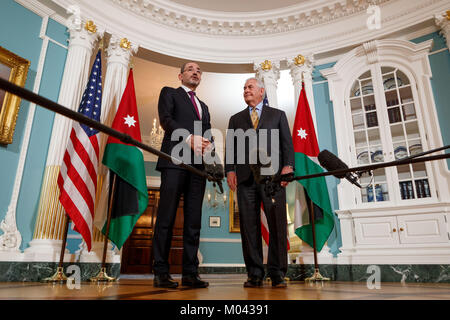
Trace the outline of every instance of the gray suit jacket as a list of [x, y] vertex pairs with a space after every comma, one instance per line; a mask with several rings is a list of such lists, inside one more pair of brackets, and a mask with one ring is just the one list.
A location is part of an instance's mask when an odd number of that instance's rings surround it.
[[[268, 156], [274, 160], [278, 160], [278, 174], [284, 166], [290, 166], [294, 167], [294, 151], [292, 139], [286, 115], [284, 111], [265, 105], [262, 110], [261, 116], [256, 130], [258, 143], [258, 148], [266, 152]], [[250, 154], [255, 151], [251, 145], [249, 138], [245, 138], [245, 154], [240, 156], [245, 159], [242, 163], [238, 163], [239, 141], [239, 137], [230, 130], [242, 129], [244, 132], [249, 129], [253, 129], [248, 107], [237, 113], [230, 118], [227, 134], [225, 164], [225, 173], [232, 171], [236, 172], [238, 184], [246, 181], [252, 176], [252, 172], [250, 168]], [[278, 148], [272, 151], [272, 130], [278, 130]], [[263, 132], [267, 132], [267, 142], [266, 147], [259, 145]]]

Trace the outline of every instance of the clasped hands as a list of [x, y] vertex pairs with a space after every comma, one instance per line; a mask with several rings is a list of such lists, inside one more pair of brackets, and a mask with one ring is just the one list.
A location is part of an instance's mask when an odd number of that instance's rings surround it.
[[191, 135], [188, 139], [188, 143], [190, 147], [194, 152], [196, 156], [200, 156], [211, 149], [212, 148], [212, 144], [209, 140], [198, 135]]

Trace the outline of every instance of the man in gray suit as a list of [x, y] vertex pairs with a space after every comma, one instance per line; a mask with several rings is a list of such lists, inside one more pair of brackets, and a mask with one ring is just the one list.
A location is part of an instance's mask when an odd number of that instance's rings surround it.
[[[265, 273], [263, 263], [260, 211], [262, 203], [267, 219], [270, 234], [267, 270], [273, 287], [287, 287], [284, 279], [287, 269], [287, 227], [285, 182], [281, 183], [282, 188], [272, 197], [265, 194], [264, 185], [258, 183], [259, 177], [252, 160], [254, 154], [267, 154], [270, 158], [274, 174], [285, 174], [293, 172], [294, 162], [294, 149], [286, 114], [281, 110], [263, 104], [264, 90], [263, 84], [257, 78], [251, 78], [246, 81], [244, 88], [244, 99], [248, 106], [230, 118], [227, 134], [225, 171], [230, 189], [237, 192], [243, 253], [249, 279], [244, 283], [244, 287], [261, 287]], [[242, 130], [246, 132], [244, 140], [238, 138], [238, 134]], [[252, 133], [259, 143], [251, 143]], [[263, 135], [266, 143], [261, 143]], [[239, 150], [245, 150], [244, 154]]]

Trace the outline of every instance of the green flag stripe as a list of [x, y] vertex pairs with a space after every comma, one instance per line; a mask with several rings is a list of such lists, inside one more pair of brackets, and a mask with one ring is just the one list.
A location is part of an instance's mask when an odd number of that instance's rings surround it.
[[[142, 153], [137, 147], [121, 144], [111, 143], [106, 146], [102, 162], [121, 178], [135, 188], [138, 196], [138, 202], [139, 214], [122, 216], [117, 218], [111, 219], [108, 238], [120, 249], [128, 238], [133, 229], [135, 224], [146, 208], [148, 203], [148, 197], [144, 162]], [[106, 235], [106, 222], [101, 232]]]
[[[334, 222], [326, 181], [324, 177], [318, 177], [316, 178], [300, 180], [298, 182], [303, 185], [305, 191], [313, 202], [322, 209], [324, 218], [319, 220], [315, 220], [316, 241], [317, 251], [320, 251], [324, 245], [332, 231], [334, 226]], [[295, 176], [301, 176], [323, 172], [323, 169], [316, 163], [303, 153], [295, 153]], [[301, 239], [313, 247], [312, 229], [312, 225], [308, 224], [296, 229], [295, 232]]]
[[137, 189], [141, 193], [147, 195], [146, 177], [143, 156], [141, 151], [137, 147], [120, 144], [113, 144], [115, 143], [106, 145], [103, 159], [103, 163], [122, 178]]

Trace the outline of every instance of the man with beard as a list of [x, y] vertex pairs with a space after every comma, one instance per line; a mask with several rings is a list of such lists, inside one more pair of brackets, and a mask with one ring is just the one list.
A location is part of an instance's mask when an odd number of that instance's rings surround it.
[[[199, 262], [197, 257], [200, 235], [202, 203], [206, 184], [206, 179], [176, 165], [170, 161], [159, 158], [157, 164], [156, 169], [161, 172], [160, 200], [158, 208], [153, 244], [153, 250], [154, 262], [153, 266], [155, 287], [176, 288], [179, 284], [170, 277], [168, 260], [172, 237], [173, 228], [180, 197], [184, 195], [183, 258], [182, 265], [182, 285], [197, 288], [204, 288], [208, 286], [208, 282], [201, 280], [198, 274], [198, 266]], [[202, 72], [198, 64], [194, 62], [188, 62], [183, 65], [178, 77], [182, 85], [178, 88], [164, 87], [161, 91], [158, 104], [158, 110], [160, 123], [165, 132], [162, 144], [161, 151], [170, 155], [173, 148], [181, 143], [188, 143], [190, 155], [191, 165], [201, 170], [205, 167], [201, 163], [201, 157], [204, 151], [211, 146], [211, 142], [199, 135], [194, 135], [194, 122], [199, 121], [202, 136], [211, 127], [208, 106], [195, 96], [195, 91], [201, 80]], [[185, 129], [191, 134], [187, 137], [177, 138], [175, 134], [172, 140], [172, 133], [178, 129]]]

